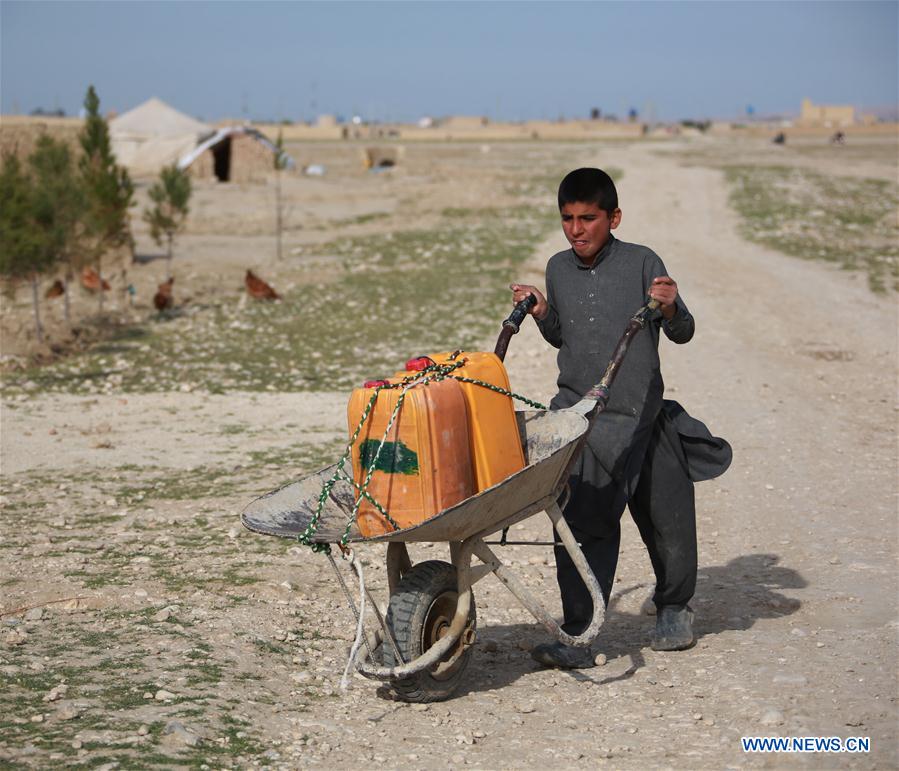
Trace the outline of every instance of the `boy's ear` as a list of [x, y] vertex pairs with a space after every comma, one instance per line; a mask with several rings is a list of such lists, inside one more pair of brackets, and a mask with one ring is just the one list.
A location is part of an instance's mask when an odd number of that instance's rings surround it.
[[620, 208], [616, 208], [612, 213], [610, 224], [610, 229], [614, 229], [618, 227], [621, 221], [622, 217], [622, 212]]

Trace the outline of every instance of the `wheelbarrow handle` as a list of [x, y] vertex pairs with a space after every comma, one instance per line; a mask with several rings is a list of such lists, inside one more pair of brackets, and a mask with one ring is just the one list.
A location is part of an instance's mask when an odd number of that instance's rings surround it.
[[536, 305], [537, 299], [534, 294], [529, 294], [525, 299], [516, 304], [512, 312], [507, 319], [503, 322], [502, 329], [497, 342], [494, 353], [502, 360], [504, 359], [510, 339], [515, 334], [520, 330], [520, 326], [528, 314], [529, 310]]
[[647, 322], [654, 311], [660, 307], [660, 303], [656, 299], [651, 299], [631, 318], [622, 336], [618, 342], [601, 380], [586, 393], [579, 404], [580, 405], [586, 402], [592, 402], [591, 407], [598, 407], [598, 411], [602, 411], [606, 406], [612, 384], [623, 362], [631, 340], [636, 333], [645, 328]]

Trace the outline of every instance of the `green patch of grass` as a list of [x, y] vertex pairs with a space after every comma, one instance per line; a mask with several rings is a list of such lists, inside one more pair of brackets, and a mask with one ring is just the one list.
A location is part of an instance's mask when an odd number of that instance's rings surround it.
[[253, 639], [253, 643], [261, 652], [266, 653], [280, 654], [281, 655], [289, 654], [291, 651], [282, 646], [265, 639], [257, 637]]
[[249, 428], [248, 424], [226, 424], [219, 427], [219, 433], [226, 435], [231, 435], [244, 434], [248, 432]]
[[730, 201], [742, 218], [741, 234], [748, 239], [794, 256], [831, 262], [847, 270], [863, 270], [873, 291], [899, 290], [899, 228], [896, 223], [896, 208], [899, 203], [899, 187], [885, 180], [827, 176], [799, 168], [779, 166], [727, 166], [724, 171], [731, 188]]
[[327, 223], [327, 228], [339, 226], [366, 224], [391, 217], [388, 212], [371, 212], [350, 218], [335, 221]]

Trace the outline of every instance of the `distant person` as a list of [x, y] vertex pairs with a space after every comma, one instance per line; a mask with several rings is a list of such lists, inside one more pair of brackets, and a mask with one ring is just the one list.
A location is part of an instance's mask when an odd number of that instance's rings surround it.
[[[620, 545], [620, 518], [627, 505], [649, 552], [657, 580], [653, 600], [658, 610], [652, 648], [664, 651], [682, 650], [694, 644], [692, 600], [696, 584], [697, 556], [693, 482], [722, 474], [730, 463], [730, 445], [714, 437], [675, 402], [663, 401], [664, 390], [657, 347], [661, 330], [675, 343], [688, 343], [694, 334], [694, 320], [660, 258], [646, 247], [617, 240], [612, 234], [622, 217], [613, 180], [602, 169], [582, 168], [569, 173], [559, 185], [558, 201], [563, 231], [572, 247], [553, 256], [546, 266], [546, 296], [532, 285], [511, 284], [514, 303], [532, 294], [538, 299], [531, 311], [545, 340], [558, 349], [558, 390], [549, 409], [573, 407], [600, 378], [632, 314], [651, 297], [661, 303], [646, 329], [635, 337], [612, 389], [608, 407], [598, 416], [570, 479], [570, 495], [563, 514], [599, 582], [606, 605], [612, 589]], [[586, 630], [593, 612], [591, 598], [571, 559], [556, 537], [555, 555], [564, 616], [562, 630], [573, 636]], [[582, 669], [594, 665], [593, 651], [556, 642], [537, 646], [531, 654], [542, 665]]]
[[832, 135], [830, 140], [831, 144], [838, 145], [843, 145], [845, 142], [845, 134], [841, 131], [837, 131]]
[[781, 145], [785, 145], [786, 141], [786, 136], [784, 132], [778, 132], [771, 141], [775, 144]]

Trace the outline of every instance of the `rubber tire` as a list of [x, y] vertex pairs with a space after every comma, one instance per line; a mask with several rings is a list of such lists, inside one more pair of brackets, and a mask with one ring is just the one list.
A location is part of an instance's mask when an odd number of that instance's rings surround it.
[[[458, 586], [455, 568], [449, 563], [433, 560], [417, 564], [403, 576], [390, 599], [386, 621], [394, 637], [403, 660], [408, 662], [424, 653], [434, 643], [423, 645], [425, 634], [433, 634], [436, 612], [440, 621], [446, 618], [448, 609], [455, 610]], [[443, 700], [451, 696], [460, 683], [471, 656], [471, 645], [459, 651], [456, 647], [449, 654], [450, 660], [455, 659], [450, 672], [435, 677], [434, 670], [424, 671], [406, 678], [388, 681], [399, 698], [407, 702], [424, 703]], [[387, 641], [382, 645], [384, 666], [398, 665], [392, 645]], [[467, 629], [476, 629], [476, 613], [473, 592]]]

